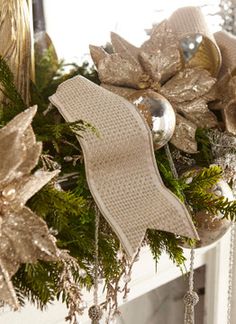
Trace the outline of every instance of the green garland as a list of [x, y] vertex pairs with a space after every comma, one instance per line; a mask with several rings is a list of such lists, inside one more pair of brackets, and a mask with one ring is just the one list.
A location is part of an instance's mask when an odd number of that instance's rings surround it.
[[[94, 258], [94, 234], [95, 220], [94, 203], [88, 188], [85, 175], [82, 152], [74, 133], [83, 136], [84, 131], [95, 131], [92, 126], [80, 121], [73, 123], [65, 123], [55, 108], [49, 106], [48, 97], [53, 94], [59, 84], [69, 78], [79, 74], [98, 84], [99, 82], [96, 71], [85, 63], [81, 66], [73, 64], [69, 73], [65, 73], [63, 63], [58, 64], [50, 51], [36, 61], [36, 83], [31, 85], [31, 105], [38, 104], [38, 112], [32, 124], [38, 140], [43, 142], [43, 152], [39, 168], [46, 165], [49, 169], [60, 166], [61, 172], [58, 182], [66, 190], [58, 190], [54, 183], [45, 187], [29, 201], [29, 207], [45, 220], [57, 239], [58, 247], [69, 251], [70, 255], [76, 259], [80, 267], [84, 272], [84, 276], [76, 271], [73, 272], [74, 280], [83, 287], [90, 289], [93, 283], [92, 273]], [[178, 179], [173, 177], [165, 152], [162, 149], [156, 152], [156, 161], [165, 185], [172, 190], [182, 201], [184, 194], [193, 211], [206, 210], [214, 214], [218, 211], [231, 220], [235, 220], [236, 202], [230, 202], [221, 197], [216, 196], [209, 190], [222, 177], [222, 169], [216, 166], [208, 167], [212, 161], [211, 151], [206, 133], [199, 129], [197, 133], [197, 140], [199, 144], [199, 154], [188, 158], [195, 159], [197, 164], [206, 167], [197, 171], [192, 170]], [[28, 264], [22, 265], [14, 277], [13, 281], [20, 303], [24, 304], [26, 298], [41, 308], [63, 295], [64, 300], [68, 302], [67, 292], [60, 289], [59, 282], [62, 266], [61, 262], [47, 263], [41, 261], [35, 264]], [[116, 281], [124, 270], [124, 264], [117, 256], [120, 246], [118, 239], [104, 219], [102, 219], [99, 234], [99, 270], [101, 277], [105, 278], [105, 284]], [[4, 60], [0, 58], [0, 80], [4, 94], [9, 100], [0, 106], [0, 128], [26, 107], [22, 99], [16, 90], [13, 81], [13, 76]], [[148, 229], [144, 242], [149, 245], [157, 263], [163, 251], [167, 252], [176, 265], [182, 267], [185, 260], [182, 249], [179, 244], [182, 238], [176, 237], [174, 234]], [[194, 179], [189, 183], [186, 179], [190, 177]], [[65, 175], [67, 181], [62, 181]]]

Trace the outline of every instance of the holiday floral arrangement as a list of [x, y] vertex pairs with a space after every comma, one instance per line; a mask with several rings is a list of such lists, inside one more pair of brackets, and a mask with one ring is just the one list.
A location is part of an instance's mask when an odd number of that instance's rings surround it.
[[[58, 63], [52, 44], [43, 53], [36, 47], [35, 81], [29, 82], [30, 72], [26, 69], [22, 78], [16, 76], [14, 65], [3, 52], [0, 62], [1, 103], [0, 112], [0, 215], [1, 219], [0, 266], [0, 301], [16, 309], [28, 299], [43, 309], [45, 305], [61, 297], [67, 303], [69, 310], [67, 320], [75, 324], [77, 316], [84, 311], [81, 289], [95, 287], [95, 305], [88, 310], [93, 323], [98, 323], [104, 311], [108, 321], [118, 310], [117, 296], [120, 292], [127, 296], [132, 266], [138, 255], [141, 245], [149, 245], [156, 263], [164, 250], [178, 267], [184, 267], [183, 247], [201, 247], [212, 243], [224, 235], [235, 220], [236, 206], [234, 195], [236, 188], [236, 171], [235, 64], [236, 39], [223, 32], [211, 35], [199, 8], [184, 8], [176, 11], [167, 21], [153, 27], [150, 37], [140, 48], [135, 47], [116, 34], [112, 34], [109, 52], [104, 48], [91, 46], [91, 53], [96, 69], [85, 64], [81, 66], [73, 65], [69, 73], [64, 73], [63, 64]], [[98, 305], [96, 293], [99, 278], [103, 280], [107, 297]], [[135, 231], [130, 227], [132, 215], [140, 215], [140, 224]], [[137, 210], [137, 203], [140, 199], [144, 209]], [[121, 195], [126, 189], [129, 201]], [[22, 81], [29, 90], [22, 92]], [[129, 205], [133, 198], [136, 204]], [[164, 206], [157, 211], [158, 204]], [[148, 172], [153, 175], [150, 181]], [[165, 217], [171, 220], [165, 223]]]

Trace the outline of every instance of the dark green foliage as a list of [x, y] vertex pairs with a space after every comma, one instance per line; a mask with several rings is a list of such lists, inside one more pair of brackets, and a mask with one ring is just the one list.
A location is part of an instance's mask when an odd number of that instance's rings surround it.
[[213, 161], [213, 157], [211, 149], [211, 145], [209, 139], [207, 135], [207, 129], [204, 129], [198, 128], [196, 132], [196, 140], [198, 144], [198, 152], [194, 157], [196, 161], [198, 166], [208, 167]]
[[176, 179], [173, 174], [170, 167], [167, 157], [165, 153], [164, 149], [159, 149], [161, 150], [156, 151], [156, 160], [160, 173], [165, 184], [176, 196], [178, 196], [181, 201], [184, 201], [183, 192], [184, 188], [186, 187], [186, 183], [181, 179]]
[[57, 53], [56, 55], [55, 49], [52, 43], [50, 41], [48, 48], [44, 50], [40, 49], [40, 44], [35, 43], [35, 82], [39, 91], [41, 92], [45, 89], [48, 88], [53, 78], [57, 75], [57, 71], [62, 67], [62, 63], [58, 62]]
[[13, 118], [16, 114], [20, 112], [26, 108], [26, 106], [23, 100], [17, 90], [14, 84], [14, 77], [4, 59], [0, 56], [0, 90], [8, 100], [3, 103], [2, 101], [0, 104], [0, 127], [4, 126], [7, 122]]
[[85, 62], [80, 66], [76, 64], [66, 64], [62, 61], [58, 62], [54, 52], [54, 48], [49, 46], [49, 49], [45, 52], [43, 56], [36, 53], [36, 87], [44, 101], [47, 102], [49, 96], [53, 94], [57, 90], [58, 85], [70, 78], [74, 77], [77, 75], [81, 75], [94, 82], [98, 84], [100, 83], [98, 77], [96, 70], [92, 66], [91, 68], [87, 62]]
[[150, 247], [154, 257], [155, 261], [158, 262], [161, 255], [163, 251], [167, 252], [170, 257], [171, 260], [178, 266], [180, 266], [184, 264], [185, 260], [185, 258], [183, 254], [183, 249], [180, 247], [181, 239], [176, 237], [174, 234], [161, 231], [154, 230], [148, 229], [146, 235], [146, 240]]
[[0, 88], [4, 95], [13, 103], [14, 103], [14, 106], [17, 111], [18, 112], [25, 108], [25, 105], [20, 95], [16, 89], [14, 83], [14, 77], [4, 59], [0, 56], [0, 80], [2, 87]]
[[25, 296], [30, 301], [35, 304], [41, 309], [42, 309], [49, 303], [54, 301], [57, 296], [58, 286], [60, 275], [61, 270], [60, 266], [55, 263], [47, 262], [40, 261], [35, 264], [26, 264], [21, 266], [17, 273], [13, 278], [13, 283], [16, 288], [18, 298], [23, 306], [25, 302]]

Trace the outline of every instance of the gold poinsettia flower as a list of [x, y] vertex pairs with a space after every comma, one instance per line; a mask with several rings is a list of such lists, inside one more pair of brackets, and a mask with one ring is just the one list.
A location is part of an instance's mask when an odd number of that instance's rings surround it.
[[210, 90], [216, 81], [207, 70], [200, 67], [189, 67], [186, 63], [178, 40], [175, 34], [171, 30], [167, 21], [165, 21], [153, 28], [150, 38], [138, 48], [129, 43], [118, 35], [114, 33], [111, 34], [111, 41], [114, 52], [110, 55], [100, 47], [94, 46], [90, 46], [91, 56], [97, 68], [101, 84], [105, 88], [132, 101], [132, 98], [137, 97], [142, 94], [144, 90], [152, 91], [161, 95], [169, 101], [176, 113], [176, 129], [170, 141], [179, 149], [189, 153], [197, 153], [197, 144], [195, 140], [195, 134], [197, 127], [211, 128], [217, 126], [217, 120], [214, 114], [208, 108], [206, 95]]
[[59, 251], [56, 246], [54, 237], [49, 232], [46, 223], [25, 205], [28, 200], [56, 175], [59, 171], [47, 172], [42, 170], [38, 170], [31, 175], [31, 170], [37, 165], [39, 157], [41, 153], [41, 143], [36, 142], [34, 133], [30, 125], [33, 117], [37, 111], [35, 106], [21, 113], [0, 130], [0, 237], [0, 300], [10, 305], [16, 309], [18, 307], [18, 303], [11, 279], [18, 269], [21, 263], [29, 263], [36, 262], [38, 259], [48, 261], [58, 261]]

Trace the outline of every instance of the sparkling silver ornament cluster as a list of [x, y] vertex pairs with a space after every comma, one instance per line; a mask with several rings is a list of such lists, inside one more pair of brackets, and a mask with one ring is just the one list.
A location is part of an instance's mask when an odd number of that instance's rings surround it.
[[215, 164], [221, 166], [224, 171], [223, 178], [228, 182], [232, 182], [232, 189], [235, 195], [236, 193], [236, 161], [235, 157], [236, 151], [236, 137], [229, 133], [225, 132], [221, 132], [217, 130], [209, 130], [207, 133], [207, 137], [208, 137], [211, 145], [211, 149]]

